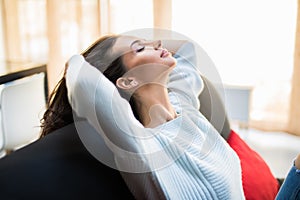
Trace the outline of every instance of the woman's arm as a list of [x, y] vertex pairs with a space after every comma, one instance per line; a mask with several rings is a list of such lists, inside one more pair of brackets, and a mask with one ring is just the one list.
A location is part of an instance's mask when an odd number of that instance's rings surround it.
[[197, 63], [195, 49], [194, 45], [189, 42], [185, 42], [179, 49], [174, 56], [177, 60], [177, 65], [171, 73], [169, 78], [168, 87], [170, 89], [172, 96], [173, 94], [176, 96], [175, 98], [179, 97], [181, 101], [193, 106], [198, 110], [200, 105], [198, 98], [199, 95], [203, 89], [203, 81], [197, 68]]
[[[66, 81], [68, 92], [68, 97], [73, 110], [77, 116], [87, 119], [90, 124], [94, 127], [104, 140], [106, 144], [114, 154], [114, 158], [119, 170], [131, 191], [137, 199], [165, 199], [165, 190], [161, 187], [155, 173], [151, 171], [165, 162], [164, 156], [168, 156], [168, 151], [165, 152], [159, 141], [160, 135], [156, 134], [152, 135], [150, 130], [143, 127], [134, 117], [132, 111], [128, 102], [119, 95], [116, 88], [102, 73], [85, 61], [82, 56], [77, 55], [72, 57], [68, 63], [68, 67], [66, 75]], [[159, 155], [162, 161], [155, 159]], [[150, 157], [150, 164], [148, 160]]]
[[[198, 97], [198, 99], [201, 105], [200, 107], [200, 111], [211, 123], [223, 137], [226, 141], [230, 133], [230, 126], [229, 122], [224, 105], [214, 85], [207, 79], [202, 75], [201, 76], [203, 83], [203, 89]], [[167, 45], [164, 45], [169, 51], [170, 47], [172, 52], [177, 52], [174, 56], [178, 62], [176, 68], [186, 73], [189, 71], [196, 76], [200, 76], [198, 71], [196, 68], [197, 65], [195, 48], [192, 44], [191, 48], [182, 46], [188, 42], [184, 40], [168, 40]], [[182, 92], [188, 92], [183, 90], [191, 90], [187, 84], [189, 84], [190, 80], [186, 80], [189, 82], [185, 82], [186, 88], [183, 87]], [[178, 80], [174, 77], [174, 72], [171, 76], [170, 83]], [[198, 77], [194, 77], [195, 81], [197, 84], [198, 80]], [[199, 90], [196, 84], [195, 91]], [[213, 113], [212, 108], [217, 112]], [[197, 94], [191, 94], [192, 96]], [[164, 40], [163, 44], [166, 42]], [[195, 100], [190, 100], [195, 102]], [[179, 81], [178, 85], [180, 85]], [[172, 84], [178, 84], [174, 83]]]
[[126, 152], [138, 153], [141, 151], [141, 147], [135, 137], [139, 133], [144, 134], [143, 127], [134, 117], [128, 102], [119, 95], [115, 86], [98, 70], [85, 61], [81, 55], [74, 55], [69, 61], [66, 76], [66, 81], [68, 92], [68, 97], [72, 108], [78, 117], [85, 118], [97, 131], [104, 139], [110, 149], [119, 156], [118, 153], [122, 153], [126, 154]]
[[[197, 85], [199, 72], [196, 67], [197, 65], [196, 55], [195, 48], [193, 44], [185, 46], [183, 45], [189, 42], [185, 40], [169, 40], [165, 46], [165, 41], [163, 42], [164, 46], [170, 51], [170, 47], [172, 52], [178, 52], [173, 56], [178, 60], [175, 70], [178, 69], [177, 71], [181, 71], [182, 77], [184, 73], [190, 73], [190, 76], [184, 75], [191, 78], [191, 80], [195, 80], [195, 87], [193, 88], [189, 87], [194, 84], [187, 85], [190, 83], [180, 80], [180, 76], [176, 76], [173, 72], [170, 77], [171, 77], [169, 86], [177, 85], [181, 87], [181, 82], [184, 82], [182, 87], [181, 92], [184, 93], [190, 92], [191, 94], [186, 94], [194, 97], [193, 98], [192, 102], [195, 102], [195, 96], [197, 95], [197, 91], [199, 92], [198, 99], [201, 105], [200, 107], [200, 111], [211, 123], [224, 138], [226, 141], [230, 133], [230, 127], [229, 122], [224, 105], [214, 85], [207, 79], [202, 75], [201, 75], [203, 86], [203, 90], [200, 89], [200, 93], [198, 87], [201, 87], [201, 84]], [[219, 113], [212, 113], [212, 107], [216, 111]], [[192, 75], [196, 75], [196, 77], [192, 77]], [[192, 90], [196, 92], [192, 93]], [[198, 106], [197, 104], [194, 105]]]

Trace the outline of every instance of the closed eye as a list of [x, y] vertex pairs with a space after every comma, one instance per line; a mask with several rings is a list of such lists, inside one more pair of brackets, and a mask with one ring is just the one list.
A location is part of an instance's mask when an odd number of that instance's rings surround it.
[[141, 46], [135, 50], [137, 51], [135, 52], [140, 52], [144, 50], [145, 48], [145, 46]]

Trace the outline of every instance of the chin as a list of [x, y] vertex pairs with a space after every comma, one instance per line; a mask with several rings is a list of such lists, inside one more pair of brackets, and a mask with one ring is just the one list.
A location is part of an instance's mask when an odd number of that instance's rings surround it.
[[169, 66], [173, 68], [177, 65], [177, 61], [178, 60], [174, 59], [171, 65]]

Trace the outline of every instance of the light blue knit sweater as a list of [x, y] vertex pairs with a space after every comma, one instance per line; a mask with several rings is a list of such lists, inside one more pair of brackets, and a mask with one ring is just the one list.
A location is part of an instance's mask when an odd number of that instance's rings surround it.
[[170, 75], [170, 79], [168, 85], [171, 102], [179, 115], [177, 118], [155, 128], [144, 128], [140, 122], [135, 119], [128, 102], [120, 96], [115, 86], [95, 68], [85, 61], [81, 55], [75, 55], [69, 61], [66, 77], [69, 100], [73, 109], [78, 116], [86, 119], [104, 140], [108, 149], [113, 153], [116, 166], [121, 171], [125, 181], [137, 199], [222, 199], [244, 199], [241, 178], [241, 170], [239, 160], [235, 153], [199, 111], [198, 96], [203, 86], [202, 80], [197, 71], [190, 62], [193, 62], [192, 54], [194, 50], [191, 44], [186, 44], [178, 52], [181, 56], [178, 60], [178, 64]]

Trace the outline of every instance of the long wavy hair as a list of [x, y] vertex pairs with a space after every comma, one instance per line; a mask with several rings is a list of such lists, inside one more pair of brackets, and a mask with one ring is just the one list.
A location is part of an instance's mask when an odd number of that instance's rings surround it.
[[[122, 76], [126, 73], [126, 69], [123, 63], [122, 59], [122, 55], [118, 56], [114, 58], [112, 54], [112, 48], [116, 41], [119, 36], [117, 35], [108, 35], [102, 37], [96, 41], [82, 53], [85, 60], [102, 72], [111, 82], [115, 84], [117, 79]], [[66, 82], [65, 76], [66, 70], [64, 75], [60, 81], [57, 84], [54, 89], [49, 96], [47, 104], [47, 108], [41, 121], [41, 125], [42, 131], [41, 135], [44, 136], [56, 130], [74, 122], [73, 117], [72, 108], [68, 100]], [[134, 105], [133, 101], [130, 99], [130, 103]]]

